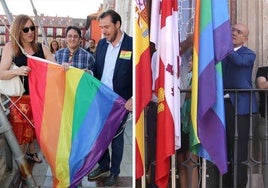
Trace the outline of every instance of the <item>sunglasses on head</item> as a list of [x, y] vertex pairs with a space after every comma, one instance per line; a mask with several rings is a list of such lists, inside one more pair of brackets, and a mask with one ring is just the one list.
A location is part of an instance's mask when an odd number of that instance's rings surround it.
[[35, 31], [35, 26], [29, 26], [31, 27], [26, 27], [21, 30], [25, 33], [28, 33], [30, 31], [28, 30]]

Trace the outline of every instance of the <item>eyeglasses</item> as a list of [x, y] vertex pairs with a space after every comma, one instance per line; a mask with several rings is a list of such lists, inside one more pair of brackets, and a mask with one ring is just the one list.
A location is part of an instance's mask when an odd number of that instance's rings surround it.
[[35, 31], [35, 26], [29, 26], [31, 27], [26, 27], [21, 30], [25, 33], [28, 33], [30, 31], [28, 30]]
[[79, 35], [67, 35], [67, 38], [71, 38], [78, 39], [79, 37]]
[[233, 27], [232, 30], [232, 32], [236, 32], [240, 35], [242, 35], [247, 36], [243, 33], [244, 32], [238, 29]]

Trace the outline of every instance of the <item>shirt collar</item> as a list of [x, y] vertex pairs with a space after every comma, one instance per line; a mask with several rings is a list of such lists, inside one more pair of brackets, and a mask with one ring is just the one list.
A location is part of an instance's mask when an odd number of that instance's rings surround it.
[[[114, 46], [115, 47], [121, 45], [122, 42], [125, 34], [126, 33], [122, 32], [122, 35], [119, 42], [117, 42], [119, 43]], [[109, 45], [113, 45], [112, 44], [110, 41], [106, 40]]]
[[234, 48], [234, 51], [236, 51], [242, 47], [242, 44], [241, 46]]

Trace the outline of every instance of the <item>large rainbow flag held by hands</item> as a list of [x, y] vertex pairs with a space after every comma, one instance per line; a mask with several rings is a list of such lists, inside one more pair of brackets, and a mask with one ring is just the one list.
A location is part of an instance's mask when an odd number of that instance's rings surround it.
[[192, 98], [191, 109], [193, 126], [195, 131], [195, 144], [190, 148], [193, 150], [200, 156], [212, 161], [218, 168], [222, 175], [227, 171], [227, 160], [226, 137], [225, 127], [223, 87], [221, 60], [229, 54], [233, 49], [231, 29], [228, 12], [228, 1], [208, 0], [196, 0], [196, 7], [194, 31], [194, 49], [193, 66], [192, 89]]
[[28, 56], [28, 65], [31, 69], [29, 76], [29, 82], [31, 101], [33, 112], [36, 135], [42, 152], [51, 168], [54, 180], [53, 181], [54, 187], [76, 187], [87, 173], [93, 168], [107, 148], [116, 133], [121, 121], [127, 113], [126, 109], [124, 108], [125, 100], [119, 96], [99, 81], [84, 71], [76, 68], [71, 68], [67, 71], [64, 71], [61, 66], [36, 57]]

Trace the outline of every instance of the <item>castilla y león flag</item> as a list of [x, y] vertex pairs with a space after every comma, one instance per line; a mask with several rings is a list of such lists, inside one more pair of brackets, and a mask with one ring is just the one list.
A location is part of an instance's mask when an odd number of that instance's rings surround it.
[[179, 33], [178, 28], [178, 5], [177, 0], [156, 0], [152, 1], [151, 30], [151, 36], [150, 40], [155, 43], [155, 45], [157, 52], [157, 64], [158, 70], [156, 74], [156, 92], [158, 99], [157, 133], [156, 147], [156, 182], [159, 187], [167, 187], [169, 178], [170, 166], [170, 157], [175, 153], [175, 149], [180, 148], [180, 93], [179, 86], [180, 88], [179, 65], [179, 42], [178, 37]]

